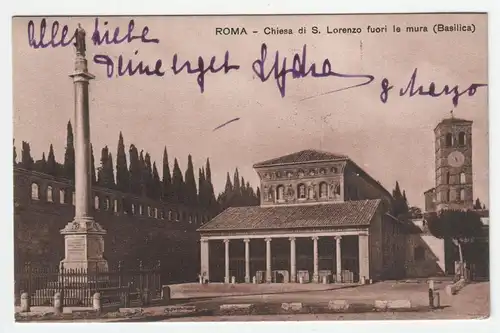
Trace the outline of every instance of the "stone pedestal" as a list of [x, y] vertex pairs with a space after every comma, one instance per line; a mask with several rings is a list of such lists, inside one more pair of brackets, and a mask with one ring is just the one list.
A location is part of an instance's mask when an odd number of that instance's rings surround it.
[[[76, 220], [68, 224], [61, 232], [65, 238], [65, 257], [61, 262], [61, 267], [66, 271], [73, 269], [86, 271], [89, 279], [95, 282], [97, 273], [103, 273], [108, 272], [108, 262], [103, 258], [104, 248], [104, 236], [106, 232], [101, 226], [90, 218], [78, 221]], [[98, 279], [103, 281], [107, 280], [107, 276], [102, 276]]]

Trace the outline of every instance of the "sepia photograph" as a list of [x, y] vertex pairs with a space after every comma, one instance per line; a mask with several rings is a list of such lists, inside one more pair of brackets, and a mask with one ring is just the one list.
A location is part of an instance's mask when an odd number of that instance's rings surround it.
[[14, 318], [16, 322], [103, 322], [107, 323], [259, 321], [484, 319], [490, 317], [488, 50], [488, 13], [470, 13], [271, 15], [20, 16], [12, 17], [13, 171]]

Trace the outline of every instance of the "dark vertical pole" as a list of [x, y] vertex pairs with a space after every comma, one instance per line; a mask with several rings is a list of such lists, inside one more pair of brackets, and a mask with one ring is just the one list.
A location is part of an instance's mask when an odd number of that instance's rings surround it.
[[65, 271], [64, 264], [65, 263], [61, 262], [60, 269], [60, 278], [59, 278], [61, 301], [61, 311], [63, 310], [65, 301], [64, 289], [65, 277]]
[[32, 278], [33, 278], [31, 262], [28, 262], [27, 265], [28, 276], [27, 283], [28, 301], [30, 304], [31, 305], [32, 286]]
[[139, 261], [139, 298], [141, 306], [143, 305], [143, 265], [142, 261]]

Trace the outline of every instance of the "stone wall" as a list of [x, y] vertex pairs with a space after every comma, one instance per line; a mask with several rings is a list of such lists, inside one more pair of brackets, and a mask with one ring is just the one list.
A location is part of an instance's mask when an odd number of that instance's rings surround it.
[[[168, 281], [195, 281], [199, 272], [199, 235], [195, 230], [210, 217], [207, 213], [194, 209], [132, 196], [116, 191], [94, 187], [93, 191], [96, 197], [100, 198], [94, 213], [96, 219], [107, 231], [104, 255], [111, 267], [121, 261], [128, 265], [137, 266], [140, 259], [146, 263], [161, 259], [161, 266], [165, 273], [162, 277]], [[27, 261], [37, 264], [57, 265], [64, 257], [64, 238], [59, 232], [74, 216], [74, 206], [70, 203], [64, 202], [57, 196], [61, 189], [72, 191], [71, 184], [64, 180], [59, 180], [49, 176], [20, 169], [14, 169], [14, 196], [15, 200], [14, 227], [15, 264], [17, 269]], [[115, 207], [114, 202], [123, 199], [136, 205], [133, 213], [125, 210], [119, 205]], [[39, 197], [35, 198], [32, 188], [33, 183], [37, 184], [39, 191]], [[46, 194], [50, 186], [53, 198]]]

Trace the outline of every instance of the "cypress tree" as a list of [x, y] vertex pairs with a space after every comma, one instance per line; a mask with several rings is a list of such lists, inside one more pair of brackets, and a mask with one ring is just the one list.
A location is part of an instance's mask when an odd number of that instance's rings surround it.
[[122, 132], [120, 132], [118, 146], [117, 150], [116, 171], [116, 180], [117, 188], [122, 191], [126, 192], [130, 191], [130, 175], [127, 166], [127, 160]]
[[165, 146], [163, 154], [163, 162], [162, 183], [162, 195], [163, 199], [169, 201], [173, 199], [172, 190], [172, 178], [170, 172], [168, 158], [167, 150]]
[[146, 196], [147, 191], [146, 184], [146, 178], [145, 173], [146, 166], [145, 168], [144, 153], [142, 149], [139, 154], [139, 161], [140, 177], [139, 175], [140, 183], [140, 195], [142, 196]]
[[14, 167], [17, 163], [17, 154], [15, 144], [15, 139], [13, 139], [13, 161]]
[[153, 180], [153, 188], [152, 195], [153, 199], [157, 200], [160, 199], [161, 193], [161, 184], [160, 179], [156, 165], [155, 161], [154, 163], [153, 161], [153, 169], [152, 174]]
[[70, 121], [68, 121], [67, 128], [67, 138], [65, 154], [64, 161], [64, 175], [67, 179], [74, 180], [75, 174], [75, 159], [74, 138], [73, 133], [72, 126]]
[[207, 205], [209, 209], [212, 213], [214, 213], [218, 211], [218, 203], [216, 199], [212, 182], [211, 173], [211, 168], [209, 159], [207, 157], [206, 166], [206, 172], [205, 176], [206, 182], [206, 189]]
[[51, 145], [50, 143], [48, 158], [47, 157], [46, 171], [49, 175], [56, 176], [57, 176], [57, 164], [55, 158], [55, 156], [52, 143]]
[[206, 182], [204, 172], [201, 168], [199, 168], [198, 193], [198, 200], [199, 204], [203, 209], [208, 208], [207, 205], [207, 200], [205, 191], [206, 187]]
[[30, 146], [28, 142], [22, 141], [22, 150], [21, 163], [22, 167], [28, 170], [32, 170], [34, 166], [34, 161], [32, 157], [31, 156]]
[[43, 158], [39, 160], [34, 163], [34, 170], [35, 170], [42, 173], [46, 173], [46, 161], [45, 154], [43, 151], [42, 157]]
[[184, 182], [181, 170], [180, 169], [177, 159], [175, 157], [174, 162], [174, 164], [172, 178], [172, 182], [173, 198], [176, 202], [180, 203], [184, 203], [185, 202], [184, 193]]
[[114, 173], [114, 167], [113, 160], [111, 152], [109, 152], [108, 155], [107, 163], [106, 168], [106, 177], [108, 180], [108, 187], [110, 188], [114, 188], [116, 187]]
[[94, 153], [93, 149], [93, 145], [91, 143], [91, 182], [93, 185], [97, 184], [96, 172], [95, 163]]
[[132, 143], [129, 150], [130, 162], [129, 172], [130, 174], [130, 184], [131, 192], [137, 195], [141, 195], [141, 188], [142, 184], [141, 180], [142, 176], [142, 171], [140, 162], [137, 148]]
[[194, 169], [191, 155], [188, 155], [188, 163], [187, 168], [185, 174], [185, 195], [186, 201], [184, 202], [188, 205], [195, 206], [197, 203], [197, 191], [194, 174]]
[[256, 194], [256, 205], [260, 205], [260, 201], [261, 197], [260, 189], [261, 188], [257, 187]]
[[153, 177], [153, 173], [150, 155], [146, 152], [145, 157], [144, 155], [143, 174], [143, 184], [144, 184], [147, 197], [152, 198], [154, 198], [154, 190]]

